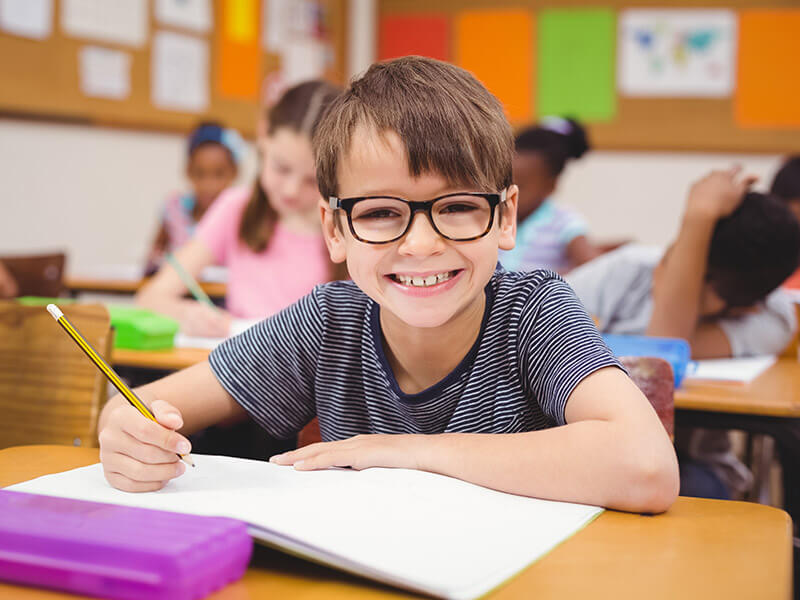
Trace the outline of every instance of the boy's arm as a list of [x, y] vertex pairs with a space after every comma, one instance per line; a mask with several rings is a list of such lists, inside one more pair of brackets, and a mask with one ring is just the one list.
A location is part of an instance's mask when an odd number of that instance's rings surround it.
[[652, 336], [674, 337], [686, 339], [692, 347], [692, 355], [697, 358], [716, 356], [731, 356], [731, 347], [722, 331], [716, 324], [699, 324], [699, 313], [706, 272], [708, 253], [713, 231], [717, 221], [733, 212], [739, 205], [748, 187], [756, 180], [752, 177], [738, 178], [740, 169], [734, 168], [727, 171], [715, 171], [694, 184], [690, 192], [682, 224], [676, 241], [668, 251], [668, 257], [657, 267], [661, 272], [654, 274], [658, 281], [653, 290], [653, 312], [646, 333]]
[[573, 391], [566, 406], [567, 425], [539, 431], [514, 434], [365, 435], [337, 442], [316, 444], [275, 457], [271, 461], [281, 464], [292, 464], [298, 469], [307, 470], [338, 466], [349, 466], [360, 469], [376, 466], [421, 469], [446, 475], [509, 493], [541, 498], [590, 504], [637, 512], [662, 512], [671, 505], [678, 493], [678, 470], [674, 450], [662, 425], [646, 398], [622, 371], [608, 366], [584, 378]]

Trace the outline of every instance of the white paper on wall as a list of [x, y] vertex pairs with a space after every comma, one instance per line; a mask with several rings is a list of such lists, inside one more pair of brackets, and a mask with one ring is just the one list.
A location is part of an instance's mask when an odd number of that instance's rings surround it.
[[143, 46], [147, 40], [148, 32], [148, 5], [146, 0], [62, 0], [61, 21], [64, 31], [70, 36], [134, 46]]
[[211, 30], [213, 19], [210, 0], [155, 0], [155, 16], [160, 24], [183, 28], [201, 33], [205, 33]]
[[327, 45], [312, 38], [295, 38], [285, 42], [281, 55], [282, 59], [281, 68], [285, 85], [290, 87], [300, 82], [322, 77], [329, 62], [330, 49]]
[[202, 112], [207, 108], [209, 95], [208, 73], [209, 69], [209, 49], [205, 40], [190, 36], [162, 31], [155, 34], [151, 54], [151, 92], [153, 104], [159, 108], [189, 112]]
[[634, 9], [621, 12], [618, 28], [618, 87], [621, 93], [628, 96], [724, 97], [731, 95], [734, 87], [737, 25], [735, 12], [727, 10], [664, 10]]
[[0, 0], [0, 29], [14, 35], [35, 39], [44, 39], [50, 36], [52, 32], [53, 14], [53, 5], [52, 0]]
[[118, 100], [129, 98], [131, 87], [130, 69], [131, 65], [131, 56], [126, 52], [93, 46], [86, 46], [81, 49], [79, 55], [79, 75], [81, 91], [88, 96]]

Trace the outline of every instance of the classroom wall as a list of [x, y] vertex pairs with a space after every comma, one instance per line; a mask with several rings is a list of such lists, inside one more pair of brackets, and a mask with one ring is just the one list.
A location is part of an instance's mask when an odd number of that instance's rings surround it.
[[[144, 259], [163, 199], [171, 190], [182, 189], [184, 139], [178, 135], [73, 125], [0, 119], [0, 253], [35, 251], [46, 248], [65, 248], [69, 256], [69, 270], [73, 272], [107, 265], [138, 263]], [[595, 235], [604, 240], [631, 238], [654, 244], [666, 244], [676, 231], [688, 185], [708, 170], [739, 163], [768, 181], [780, 164], [779, 156], [594, 152], [567, 168], [557, 195], [559, 201], [584, 213]], [[248, 183], [255, 171], [252, 149], [239, 179]]]
[[[48, 249], [65, 249], [68, 254], [68, 271], [73, 272], [100, 266], [143, 262], [154, 233], [161, 205], [169, 191], [183, 189], [184, 139], [181, 135], [55, 123], [0, 119], [0, 254]], [[254, 153], [252, 148], [239, 175], [242, 182], [250, 182], [254, 172]]]

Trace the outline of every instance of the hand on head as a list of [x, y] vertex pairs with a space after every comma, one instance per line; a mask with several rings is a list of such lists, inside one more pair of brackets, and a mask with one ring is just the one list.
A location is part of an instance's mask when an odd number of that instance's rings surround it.
[[191, 447], [188, 440], [176, 431], [183, 426], [183, 420], [179, 411], [167, 402], [159, 400], [140, 390], [139, 396], [150, 408], [158, 422], [147, 418], [120, 396], [113, 398], [110, 402], [118, 402], [119, 406], [112, 411], [99, 435], [100, 449], [100, 458], [107, 481], [113, 486], [124, 491], [133, 492], [154, 491], [160, 489], [172, 479], [185, 473], [186, 465], [179, 460], [178, 454], [189, 454]]
[[753, 175], [742, 175], [742, 167], [736, 166], [726, 170], [715, 170], [693, 184], [690, 190], [687, 205], [687, 213], [716, 221], [733, 213], [741, 203], [750, 186], [757, 181], [758, 177]]

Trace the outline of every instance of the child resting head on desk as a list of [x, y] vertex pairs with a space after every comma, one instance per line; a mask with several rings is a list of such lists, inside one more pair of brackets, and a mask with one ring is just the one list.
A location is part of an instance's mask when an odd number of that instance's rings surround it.
[[[796, 269], [800, 252], [800, 226], [785, 204], [773, 197], [747, 190], [755, 178], [740, 176], [739, 169], [713, 172], [691, 186], [678, 236], [667, 250], [630, 244], [587, 263], [568, 274], [567, 279], [590, 314], [598, 319], [601, 332], [659, 336], [687, 339], [693, 358], [717, 358], [779, 353], [790, 341], [797, 326], [792, 298], [776, 288]], [[726, 432], [699, 432], [690, 436], [679, 429], [676, 437], [682, 456], [708, 467], [723, 485], [702, 486], [717, 491], [705, 492], [684, 481], [680, 493], [726, 498], [731, 490], [741, 492], [748, 488], [751, 476], [731, 452]]]
[[233, 188], [223, 193], [203, 218], [191, 240], [174, 254], [177, 261], [187, 273], [196, 278], [205, 267], [216, 264], [228, 267], [226, 312], [196, 301], [185, 299], [186, 285], [173, 265], [165, 265], [137, 295], [136, 300], [139, 305], [178, 319], [184, 334], [224, 338], [230, 333], [231, 318], [254, 319], [270, 316], [309, 292], [316, 284], [344, 277], [343, 270], [330, 262], [322, 235], [317, 207], [320, 197], [316, 182], [311, 137], [327, 107], [340, 90], [331, 84], [321, 81], [309, 81], [290, 88], [269, 111], [266, 152], [261, 158], [260, 172], [252, 188]]
[[678, 493], [677, 463], [671, 442], [650, 403], [619, 366], [571, 289], [553, 272], [510, 273], [497, 266], [498, 250], [513, 248], [518, 191], [511, 178], [512, 134], [501, 105], [468, 71], [430, 58], [406, 57], [374, 65], [331, 105], [314, 138], [319, 186], [325, 200], [318, 206], [331, 259], [347, 263], [352, 280], [324, 284], [291, 306], [216, 348], [207, 361], [141, 388], [140, 395], [153, 408], [159, 423], [147, 420], [118, 396], [109, 401], [99, 420], [101, 457], [108, 482], [125, 491], [149, 491], [161, 488], [184, 471], [174, 452], [188, 452], [187, 434], [225, 419], [252, 417], [272, 436], [287, 439], [318, 415], [323, 442], [272, 457], [271, 461], [306, 471], [334, 466], [411, 468], [436, 472], [509, 493], [647, 512], [666, 511]]
[[[771, 194], [784, 201], [798, 220], [800, 220], [800, 156], [794, 156], [787, 159], [775, 176], [770, 189]], [[800, 270], [798, 270], [783, 284], [787, 287], [795, 289], [800, 289]]]

